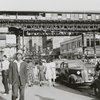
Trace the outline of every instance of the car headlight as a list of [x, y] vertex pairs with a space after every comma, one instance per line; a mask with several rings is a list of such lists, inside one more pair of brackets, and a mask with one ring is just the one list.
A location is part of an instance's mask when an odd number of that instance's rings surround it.
[[81, 72], [79, 71], [77, 71], [77, 73], [79, 76]]

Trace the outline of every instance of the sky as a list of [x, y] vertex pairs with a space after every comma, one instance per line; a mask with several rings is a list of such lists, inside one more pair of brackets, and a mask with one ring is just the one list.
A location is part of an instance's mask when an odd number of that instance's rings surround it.
[[95, 11], [100, 12], [100, 0], [0, 0], [0, 11], [66, 11], [64, 12], [70, 11], [68, 12], [73, 11]]

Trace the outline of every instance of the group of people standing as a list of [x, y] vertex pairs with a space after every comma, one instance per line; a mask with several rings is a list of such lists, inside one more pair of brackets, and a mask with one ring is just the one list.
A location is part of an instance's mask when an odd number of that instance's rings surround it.
[[5, 90], [3, 94], [5, 94], [3, 95], [9, 94], [9, 90], [11, 87], [12, 91], [12, 100], [16, 100], [18, 97], [18, 90], [20, 95], [19, 100], [24, 100], [24, 96], [25, 88], [27, 85], [27, 80], [28, 82], [27, 77], [28, 77], [27, 74], [27, 63], [24, 61], [22, 59], [23, 54], [21, 50], [17, 50], [19, 51], [14, 55], [16, 55], [14, 59], [11, 59], [9, 62], [6, 55], [3, 55], [3, 61], [1, 63], [1, 68], [2, 78], [2, 82], [4, 86], [4, 90]]
[[10, 61], [9, 62], [6, 55], [3, 55], [3, 59], [1, 71], [2, 73], [2, 82], [4, 86], [5, 91], [4, 94], [9, 94], [9, 89], [11, 86], [12, 90], [12, 100], [16, 100], [18, 97], [18, 91], [19, 89], [19, 93], [20, 95], [19, 100], [24, 100], [24, 97], [25, 87], [29, 86], [33, 86], [35, 81], [38, 80], [41, 87], [45, 82], [49, 82], [48, 83], [49, 86], [53, 86], [55, 85], [56, 73], [56, 66], [54, 62], [50, 59], [48, 61], [44, 60], [40, 60], [36, 62], [34, 62], [33, 64], [32, 59], [31, 59], [27, 61], [22, 60], [23, 56], [23, 52], [21, 50], [17, 50], [19, 51], [14, 55], [16, 55], [15, 58]]
[[44, 60], [37, 61], [39, 62], [32, 63], [31, 59], [29, 63], [28, 61], [28, 82], [29, 86], [32, 86], [34, 82], [38, 80], [40, 82], [40, 86], [42, 86], [42, 85], [46, 83], [44, 82], [48, 82], [49, 87], [50, 86], [54, 86], [55, 85], [56, 73], [56, 66], [54, 62], [50, 60], [46, 62], [46, 60], [42, 59]]

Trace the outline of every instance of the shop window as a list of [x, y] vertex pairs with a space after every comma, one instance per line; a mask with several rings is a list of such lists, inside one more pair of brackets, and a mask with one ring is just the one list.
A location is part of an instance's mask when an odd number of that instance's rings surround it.
[[99, 39], [96, 39], [96, 45], [99, 46], [100, 44], [100, 43]]
[[65, 49], [65, 45], [61, 45], [61, 51], [64, 52], [65, 52], [66, 48]]
[[67, 43], [66, 45], [66, 50], [68, 51], [69, 50], [68, 45]]
[[79, 19], [82, 19], [83, 17], [83, 15], [81, 14], [79, 14]]
[[79, 42], [77, 40], [77, 47], [79, 47]]
[[96, 15], [96, 20], [98, 20], [99, 19], [99, 15]]
[[75, 42], [72, 42], [72, 49], [74, 50], [76, 46]]
[[90, 46], [89, 39], [87, 39], [87, 47], [89, 47]]
[[82, 45], [82, 43], [80, 39], [78, 42], [78, 47], [81, 47]]
[[91, 14], [88, 14], [88, 20], [91, 20]]
[[94, 45], [94, 39], [91, 39], [91, 47], [95, 46]]

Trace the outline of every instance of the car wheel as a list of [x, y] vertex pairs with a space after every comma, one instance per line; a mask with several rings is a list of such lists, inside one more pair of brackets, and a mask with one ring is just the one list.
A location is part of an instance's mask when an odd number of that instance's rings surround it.
[[75, 82], [74, 78], [69, 78], [69, 85], [71, 88], [75, 88]]
[[69, 80], [69, 84], [72, 88], [76, 88], [76, 84], [77, 76], [75, 74], [71, 74], [68, 79]]

